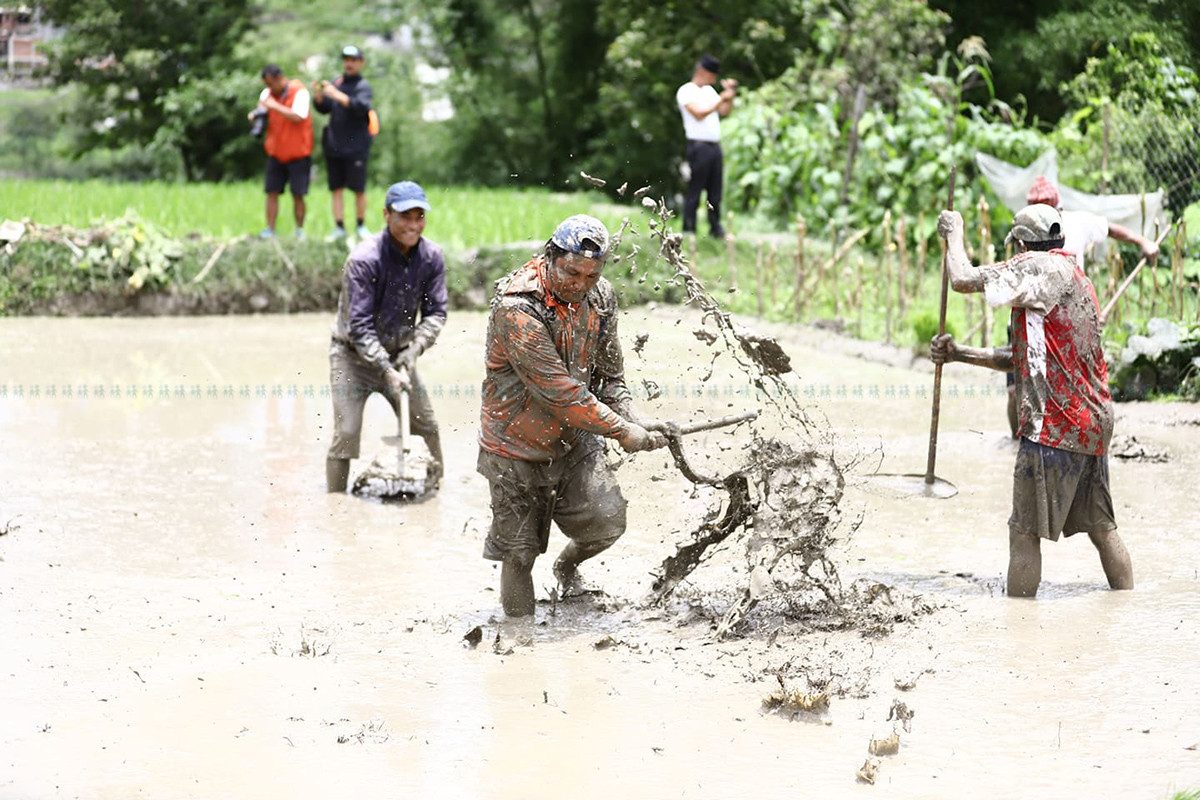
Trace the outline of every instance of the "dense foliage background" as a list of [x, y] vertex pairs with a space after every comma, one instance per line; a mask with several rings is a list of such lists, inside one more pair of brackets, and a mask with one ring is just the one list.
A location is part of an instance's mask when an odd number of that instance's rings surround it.
[[[859, 225], [878, 222], [885, 210], [910, 215], [938, 205], [950, 164], [967, 168], [959, 183], [965, 197], [985, 190], [971, 175], [970, 157], [977, 149], [1014, 161], [1028, 161], [1049, 146], [1058, 148], [1062, 178], [1087, 191], [1169, 190], [1176, 213], [1200, 198], [1198, 66], [1200, 62], [1200, 0], [1057, 0], [1001, 6], [945, 0], [725, 0], [644, 3], [636, 0], [334, 0], [317, 6], [292, 0], [139, 3], [135, 0], [45, 0], [39, 7], [66, 34], [52, 45], [51, 89], [11, 94], [1, 115], [0, 171], [29, 176], [215, 181], [250, 178], [261, 172], [261, 143], [246, 135], [245, 114], [255, 101], [262, 64], [273, 62], [306, 81], [340, 72], [337, 49], [349, 41], [364, 45], [383, 129], [372, 150], [372, 183], [379, 185], [404, 175], [427, 183], [577, 188], [580, 170], [636, 185], [652, 184], [669, 199], [681, 190], [682, 135], [673, 97], [700, 52], [713, 52], [742, 84], [738, 105], [725, 128], [730, 207], [777, 229], [801, 213], [815, 224]], [[851, 140], [859, 143], [849, 169]]]

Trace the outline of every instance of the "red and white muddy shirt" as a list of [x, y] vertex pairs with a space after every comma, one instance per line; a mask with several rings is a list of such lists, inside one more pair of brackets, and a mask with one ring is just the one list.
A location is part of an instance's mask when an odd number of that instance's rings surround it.
[[1018, 434], [1034, 442], [1065, 450], [1098, 456], [1106, 453], [1113, 426], [1113, 411], [1105, 361], [1101, 344], [1098, 303], [1094, 288], [1071, 254], [1063, 250], [1023, 253], [1006, 262], [984, 269], [986, 300], [991, 306], [1012, 305], [1013, 362], [1019, 418]]

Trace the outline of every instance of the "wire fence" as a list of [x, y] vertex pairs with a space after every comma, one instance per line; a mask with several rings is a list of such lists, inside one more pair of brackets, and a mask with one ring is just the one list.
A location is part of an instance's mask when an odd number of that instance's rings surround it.
[[1125, 99], [1115, 103], [1105, 104], [1101, 109], [1099, 124], [1099, 183], [1096, 188], [1099, 194], [1146, 193], [1162, 189], [1166, 191], [1166, 206], [1177, 219], [1188, 206], [1200, 201], [1200, 100], [1167, 110], [1160, 104]]

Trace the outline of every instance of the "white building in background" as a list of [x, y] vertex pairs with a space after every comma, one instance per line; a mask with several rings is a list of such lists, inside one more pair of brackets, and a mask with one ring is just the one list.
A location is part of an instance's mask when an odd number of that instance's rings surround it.
[[419, 29], [408, 23], [400, 24], [388, 37], [375, 35], [368, 38], [366, 44], [369, 48], [389, 50], [403, 54], [412, 59], [414, 76], [421, 90], [422, 104], [422, 119], [427, 122], [440, 122], [454, 118], [455, 110], [445, 87], [450, 74], [450, 68], [433, 66], [421, 55], [434, 47], [432, 37], [428, 31]]
[[39, 47], [41, 43], [55, 37], [57, 33], [55, 29], [41, 21], [39, 10], [25, 6], [0, 7], [0, 68], [8, 80], [26, 80], [32, 77], [38, 69], [47, 66], [48, 60]]

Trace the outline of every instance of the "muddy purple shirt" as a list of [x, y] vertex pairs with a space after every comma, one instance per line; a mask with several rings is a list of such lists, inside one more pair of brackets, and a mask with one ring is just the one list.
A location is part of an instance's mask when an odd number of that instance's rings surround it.
[[337, 316], [332, 328], [333, 339], [349, 345], [365, 360], [383, 369], [388, 368], [399, 351], [414, 340], [422, 350], [431, 346], [445, 324], [447, 303], [444, 253], [439, 246], [422, 237], [406, 258], [385, 230], [355, 246], [345, 263]]

